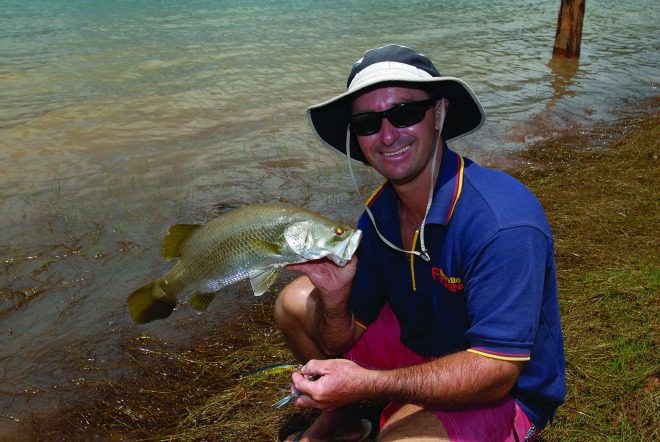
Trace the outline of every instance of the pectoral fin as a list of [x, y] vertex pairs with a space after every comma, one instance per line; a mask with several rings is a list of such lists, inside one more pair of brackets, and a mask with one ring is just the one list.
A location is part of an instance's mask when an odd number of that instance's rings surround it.
[[260, 296], [274, 283], [277, 278], [283, 267], [284, 266], [279, 265], [277, 266], [271, 266], [264, 269], [250, 272], [250, 280], [253, 291], [255, 296]]
[[198, 224], [177, 224], [171, 226], [168, 230], [162, 245], [161, 253], [164, 258], [170, 260], [181, 256], [180, 250], [183, 244], [192, 233], [202, 226]]

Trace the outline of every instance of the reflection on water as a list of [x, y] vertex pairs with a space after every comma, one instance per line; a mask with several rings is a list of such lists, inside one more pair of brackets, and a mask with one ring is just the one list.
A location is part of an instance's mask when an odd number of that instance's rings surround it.
[[577, 96], [577, 91], [573, 88], [574, 82], [573, 78], [577, 73], [579, 66], [579, 59], [572, 59], [557, 57], [552, 57], [548, 65], [553, 74], [551, 85], [554, 93], [548, 104], [548, 108], [552, 107], [565, 96], [572, 97]]
[[[405, 43], [430, 55], [443, 74], [466, 79], [483, 102], [488, 116], [484, 129], [453, 146], [477, 159], [520, 147], [561, 130], [573, 130], [614, 115], [613, 103], [633, 102], [657, 93], [657, 2], [641, 0], [632, 4], [605, 0], [587, 9], [580, 66], [550, 61], [558, 4], [528, 0], [443, 2], [412, 1], [314, 2], [306, 0], [238, 1], [85, 2], [0, 1], [0, 209], [0, 336], [0, 423], [33, 409], [52, 407], [81, 381], [113, 366], [119, 344], [127, 337], [146, 333], [171, 340], [184, 340], [233, 315], [243, 305], [263, 301], [239, 295], [239, 288], [228, 289], [201, 318], [183, 306], [175, 319], [138, 327], [130, 323], [125, 304], [127, 293], [165, 272], [169, 266], [160, 256], [160, 241], [169, 224], [201, 222], [229, 209], [251, 203], [281, 200], [309, 208], [351, 224], [362, 210], [345, 167], [345, 160], [319, 144], [311, 134], [303, 109], [342, 91], [348, 66], [368, 48], [391, 42]], [[366, 168], [355, 166], [362, 194], [367, 195], [380, 180]]]

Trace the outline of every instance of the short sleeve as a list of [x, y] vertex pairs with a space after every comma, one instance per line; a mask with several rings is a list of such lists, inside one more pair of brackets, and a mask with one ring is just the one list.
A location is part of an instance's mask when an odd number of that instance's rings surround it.
[[523, 226], [510, 228], [497, 232], [471, 261], [466, 274], [466, 288], [470, 326], [465, 334], [469, 344], [469, 351], [497, 359], [517, 361], [529, 360], [540, 318], [546, 273], [549, 266], [548, 260], [552, 258], [552, 240], [541, 231], [533, 227]]

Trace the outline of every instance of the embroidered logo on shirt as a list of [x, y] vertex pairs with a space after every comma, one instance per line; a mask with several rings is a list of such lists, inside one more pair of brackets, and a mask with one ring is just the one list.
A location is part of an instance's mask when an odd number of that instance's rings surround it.
[[464, 289], [464, 285], [462, 279], [458, 277], [448, 277], [441, 268], [437, 267], [433, 267], [431, 271], [433, 280], [439, 282], [449, 291], [453, 293], [465, 290]]

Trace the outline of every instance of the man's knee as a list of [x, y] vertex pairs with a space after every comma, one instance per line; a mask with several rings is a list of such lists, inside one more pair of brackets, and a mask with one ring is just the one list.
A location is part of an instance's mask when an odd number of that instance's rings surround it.
[[391, 415], [381, 430], [378, 439], [380, 442], [401, 441], [406, 440], [431, 441], [439, 442], [449, 440], [446, 430], [438, 418], [431, 412], [416, 405], [406, 404], [401, 407]]
[[303, 363], [311, 359], [323, 358], [324, 354], [315, 339], [313, 322], [316, 299], [313, 293], [314, 287], [307, 277], [300, 277], [289, 284], [280, 292], [275, 305], [275, 320], [287, 344], [297, 359]]
[[274, 312], [275, 320], [280, 328], [286, 325], [290, 325], [292, 321], [297, 322], [305, 321], [308, 316], [309, 301], [309, 297], [314, 287], [306, 276], [301, 276], [284, 287], [278, 296], [276, 300]]

